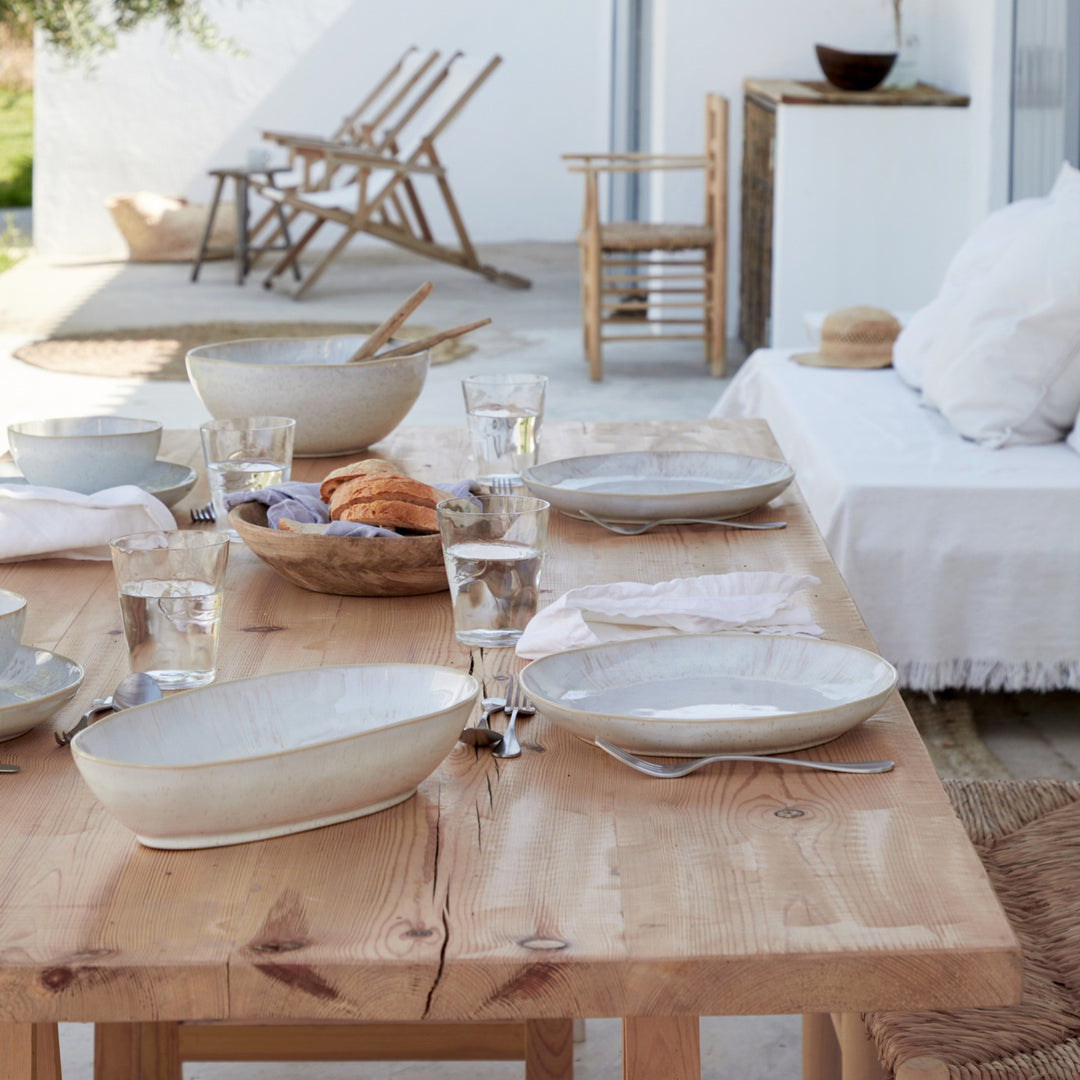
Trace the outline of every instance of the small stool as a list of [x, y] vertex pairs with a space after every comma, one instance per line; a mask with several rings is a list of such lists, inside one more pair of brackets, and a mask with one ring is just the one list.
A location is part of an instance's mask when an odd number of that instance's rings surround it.
[[[242, 285], [250, 267], [250, 255], [270, 250], [288, 250], [292, 244], [284, 211], [280, 203], [275, 203], [280, 228], [283, 238], [282, 243], [250, 247], [248, 230], [249, 214], [249, 181], [252, 176], [264, 177], [267, 185], [274, 188], [275, 173], [291, 171], [286, 167], [274, 167], [259, 166], [210, 169], [208, 174], [216, 178], [216, 186], [204, 233], [192, 268], [191, 281], [196, 282], [202, 264], [207, 255], [223, 253], [231, 249], [209, 248], [208, 244], [226, 178], [234, 181], [237, 228], [236, 244], [231, 250], [236, 264], [236, 283]], [[300, 280], [300, 269], [294, 262], [293, 269], [296, 280]]]

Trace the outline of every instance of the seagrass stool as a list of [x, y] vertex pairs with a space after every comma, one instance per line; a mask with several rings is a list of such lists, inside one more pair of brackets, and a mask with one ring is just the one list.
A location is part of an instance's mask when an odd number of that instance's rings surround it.
[[1007, 1007], [913, 1013], [899, 1012], [805, 1016], [803, 1023], [803, 1080], [1030, 1080], [1080, 1080], [1080, 783], [1044, 779], [1019, 781], [951, 780], [944, 783], [956, 813], [968, 832], [1020, 944], [1023, 957], [1023, 988], [1021, 1004]]

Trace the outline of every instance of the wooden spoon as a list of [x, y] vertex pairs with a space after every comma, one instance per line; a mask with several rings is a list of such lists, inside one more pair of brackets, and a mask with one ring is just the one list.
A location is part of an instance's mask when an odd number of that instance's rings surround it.
[[491, 323], [490, 317], [469, 324], [436, 333], [424, 339], [408, 342], [394, 348], [378, 354], [377, 359], [406, 357], [430, 348], [447, 340], [456, 338]]
[[346, 362], [362, 361], [372, 358], [380, 347], [385, 344], [412, 313], [426, 298], [433, 289], [433, 282], [424, 282], [404, 303], [375, 330]]

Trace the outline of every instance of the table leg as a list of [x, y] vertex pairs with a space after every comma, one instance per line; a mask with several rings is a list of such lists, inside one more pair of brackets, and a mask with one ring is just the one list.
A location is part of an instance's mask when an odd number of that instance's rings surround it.
[[699, 1018], [695, 1016], [678, 1016], [674, 1017], [635, 1017], [623, 1019], [623, 1037], [622, 1044], [623, 1080], [700, 1080], [700, 1041]]
[[242, 286], [248, 271], [248, 181], [246, 176], [237, 175], [233, 178], [236, 186], [236, 220], [237, 238], [235, 255], [236, 261], [236, 283]]
[[179, 1045], [179, 1024], [175, 1022], [148, 1022], [144, 1023], [95, 1023], [94, 1050], [94, 1080], [181, 1080], [182, 1072]]
[[524, 1054], [525, 1064], [525, 1080], [570, 1080], [573, 1076], [573, 1019], [561, 1020], [540, 1020], [526, 1021]]
[[61, 1080], [58, 1026], [54, 1023], [0, 1023], [0, 1076], [5, 1080]]
[[802, 1021], [802, 1080], [840, 1080], [842, 1073], [842, 1055], [832, 1016], [828, 1013], [803, 1014]]

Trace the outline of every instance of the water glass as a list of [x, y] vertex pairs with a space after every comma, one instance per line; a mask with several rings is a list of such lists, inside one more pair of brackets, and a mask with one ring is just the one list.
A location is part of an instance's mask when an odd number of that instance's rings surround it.
[[528, 496], [482, 495], [444, 500], [436, 507], [452, 604], [456, 640], [468, 646], [503, 647], [515, 645], [536, 610], [542, 563], [545, 549], [549, 502]]
[[462, 383], [477, 480], [490, 487], [497, 483], [515, 485], [520, 483], [521, 471], [537, 463], [547, 376], [522, 374], [495, 374], [467, 376]]
[[237, 492], [257, 491], [289, 480], [290, 476], [296, 421], [291, 418], [272, 416], [255, 416], [243, 418], [222, 419], [205, 422], [200, 428], [206, 465], [207, 475], [217, 528], [235, 542], [240, 536], [229, 525], [225, 496]]
[[110, 540], [110, 547], [132, 671], [150, 674], [164, 691], [204, 686], [214, 680], [223, 601], [224, 580], [230, 538], [218, 532], [173, 531], [136, 533]]

